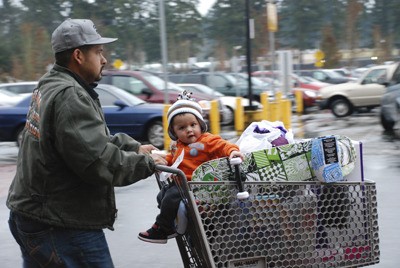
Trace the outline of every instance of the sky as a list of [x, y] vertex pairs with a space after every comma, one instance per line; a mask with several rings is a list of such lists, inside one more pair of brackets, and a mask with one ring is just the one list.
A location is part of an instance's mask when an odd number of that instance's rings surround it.
[[[201, 15], [205, 15], [209, 9], [216, 1], [217, 0], [199, 0], [199, 2], [198, 9]], [[2, 6], [3, 2], [3, 0], [0, 0], [0, 6]]]
[[217, 0], [199, 0], [199, 3], [198, 8], [199, 12], [201, 15], [205, 15], [209, 9], [216, 1]]

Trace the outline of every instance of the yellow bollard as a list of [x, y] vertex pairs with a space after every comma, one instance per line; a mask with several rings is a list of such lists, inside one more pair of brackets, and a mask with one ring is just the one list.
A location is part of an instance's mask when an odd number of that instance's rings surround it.
[[300, 114], [304, 112], [303, 97], [303, 92], [300, 90], [296, 90], [295, 94], [296, 104], [296, 112]]
[[213, 134], [219, 135], [220, 133], [220, 116], [219, 112], [218, 101], [216, 100], [212, 100], [211, 103], [210, 116], [209, 114], [210, 124], [210, 132]]
[[282, 121], [286, 129], [292, 128], [291, 127], [291, 104], [290, 100], [286, 99], [284, 99], [283, 101], [282, 99], [283, 113], [283, 117]]
[[278, 121], [278, 103], [275, 101], [270, 104], [270, 112], [269, 121], [273, 122], [274, 121]]
[[260, 100], [263, 107], [262, 110], [262, 119], [267, 120], [268, 120], [269, 114], [270, 113], [269, 110], [270, 106], [269, 103], [268, 94], [265, 92], [264, 92], [260, 94]]
[[169, 146], [170, 147], [171, 140], [168, 134], [168, 121], [167, 114], [169, 109], [171, 105], [169, 104], [165, 104], [164, 106], [163, 117], [163, 121], [164, 145], [164, 150], [168, 151], [170, 150]]
[[237, 97], [236, 100], [236, 106], [234, 114], [234, 123], [235, 129], [238, 135], [241, 135], [244, 130], [244, 109], [242, 105], [242, 99], [241, 97]]

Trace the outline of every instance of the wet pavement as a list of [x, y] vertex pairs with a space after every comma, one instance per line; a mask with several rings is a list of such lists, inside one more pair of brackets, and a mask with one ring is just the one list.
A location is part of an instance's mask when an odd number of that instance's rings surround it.
[[[293, 116], [292, 127], [296, 139], [314, 137], [333, 134], [345, 135], [354, 140], [362, 140], [364, 151], [364, 167], [366, 179], [372, 180], [377, 183], [378, 212], [379, 218], [381, 260], [379, 264], [368, 266], [376, 268], [395, 268], [400, 267], [400, 256], [397, 251], [400, 246], [400, 229], [397, 225], [400, 221], [400, 182], [399, 178], [400, 164], [399, 158], [400, 140], [400, 130], [389, 133], [384, 131], [379, 123], [379, 115], [376, 110], [371, 113], [358, 114], [342, 119], [337, 119], [329, 113], [323, 113], [298, 116]], [[138, 232], [148, 229], [154, 221], [157, 211], [155, 197], [158, 191], [157, 184], [154, 176], [130, 186], [116, 189], [116, 198], [119, 211], [114, 231], [105, 230], [116, 268], [141, 267], [164, 268], [178, 268], [183, 266], [176, 243], [172, 240], [166, 245], [161, 245], [146, 243], [137, 239]], [[10, 234], [7, 226], [8, 210], [5, 205], [5, 200], [9, 185], [15, 172], [15, 165], [18, 149], [13, 143], [0, 143], [0, 236], [1, 240], [0, 251], [1, 267], [6, 268], [21, 267], [21, 263], [19, 249]], [[225, 135], [234, 141], [235, 136], [232, 132], [223, 130]]]

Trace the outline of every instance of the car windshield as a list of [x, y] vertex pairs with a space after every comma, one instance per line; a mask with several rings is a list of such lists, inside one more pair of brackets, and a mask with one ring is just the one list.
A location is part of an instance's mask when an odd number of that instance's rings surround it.
[[225, 76], [228, 80], [228, 81], [234, 85], [237, 83], [237, 79], [235, 79], [235, 77], [229, 74], [225, 74]]
[[301, 78], [307, 81], [309, 82], [307, 83], [314, 82], [312, 83], [318, 82], [316, 83], [320, 82], [320, 81], [312, 77], [306, 76], [301, 76]]
[[306, 77], [300, 76], [296, 74], [292, 74], [292, 78], [302, 83], [306, 84], [310, 83], [310, 79], [309, 81]]
[[168, 90], [172, 90], [182, 93], [185, 89], [178, 85], [174, 83], [170, 82], [168, 82]]
[[155, 87], [160, 90], [164, 90], [165, 88], [165, 81], [158, 77], [158, 76], [148, 73], [143, 72], [141, 73], [144, 79], [146, 80]]
[[6, 95], [12, 97], [18, 96], [18, 94], [14, 93], [13, 92], [2, 89], [0, 89], [0, 94]]
[[[108, 92], [107, 93], [119, 99], [123, 101], [127, 104], [131, 106], [134, 106], [139, 105], [144, 103], [146, 102], [137, 97], [129, 93], [124, 90], [117, 87], [112, 86], [110, 85], [100, 84], [99, 83], [98, 88], [104, 90], [104, 92]], [[102, 92], [98, 91], [96, 91], [100, 94], [102, 94]]]
[[325, 72], [330, 76], [328, 77], [335, 78], [343, 78], [344, 76], [332, 70], [327, 70], [323, 71]]
[[178, 85], [181, 87], [185, 88], [189, 90], [194, 90], [194, 91], [207, 94], [211, 96], [224, 96], [223, 94], [217, 91], [216, 91], [209, 87], [201, 84], [197, 84], [195, 85]]
[[[251, 79], [253, 85], [262, 87], [266, 85], [266, 83], [259, 78], [252, 76]], [[240, 77], [242, 82], [244, 83], [248, 83], [248, 75], [244, 73], [240, 73], [242, 74], [238, 74], [238, 77]]]
[[[159, 77], [155, 75], [148, 73], [143, 73], [145, 72], [141, 73], [144, 79], [148, 81], [151, 84], [159, 90], [165, 90], [165, 81]], [[171, 82], [167, 82], [169, 91], [170, 90], [174, 90], [175, 91], [182, 92], [184, 89]]]

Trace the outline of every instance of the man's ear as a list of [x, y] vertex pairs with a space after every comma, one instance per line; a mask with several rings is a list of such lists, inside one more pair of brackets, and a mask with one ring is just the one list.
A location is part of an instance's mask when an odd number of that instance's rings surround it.
[[80, 64], [82, 63], [84, 58], [84, 54], [83, 51], [77, 48], [73, 51], [72, 56], [72, 58], [77, 62]]

